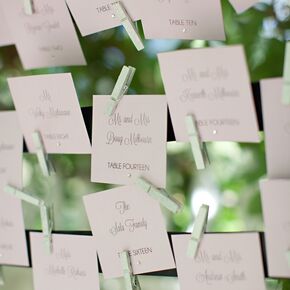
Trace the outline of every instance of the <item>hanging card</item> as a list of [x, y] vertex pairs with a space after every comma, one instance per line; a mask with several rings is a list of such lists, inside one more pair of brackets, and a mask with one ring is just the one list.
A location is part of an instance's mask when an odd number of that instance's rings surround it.
[[4, 192], [4, 187], [9, 184], [22, 188], [22, 162], [23, 138], [19, 126], [17, 115], [14, 111], [6, 112], [0, 112], [0, 265], [12, 265], [27, 266], [29, 265], [25, 229], [21, 201], [11, 196]]
[[[75, 20], [82, 35], [84, 36], [105, 30], [116, 27], [120, 25], [120, 21], [116, 17], [112, 17], [113, 12], [112, 6], [116, 1], [100, 0], [66, 0], [68, 6]], [[121, 0], [122, 3], [133, 21], [140, 20], [140, 6], [141, 0]]]
[[185, 119], [187, 115], [193, 115], [197, 121], [198, 129], [201, 137], [201, 141], [225, 141], [248, 142], [259, 142], [258, 125], [247, 66], [242, 46], [230, 46], [226, 47], [180, 50], [166, 53], [160, 53], [158, 56], [172, 120], [175, 134], [177, 141], [181, 141], [185, 142], [189, 140]]
[[155, 186], [164, 188], [166, 185], [166, 154], [167, 132], [167, 110], [166, 97], [159, 95], [126, 95], [121, 100], [114, 114], [110, 118], [105, 114], [106, 108], [111, 96], [94, 96], [93, 113], [93, 144], [91, 170], [92, 168], [91, 180], [95, 182], [100, 182], [116, 184], [132, 184], [137, 177], [141, 176], [152, 182]]
[[15, 41], [18, 52], [24, 68], [29, 69], [48, 67], [79, 65], [85, 65], [86, 63], [81, 47], [68, 10], [64, 0], [40, 0], [34, 1], [34, 6], [35, 12], [31, 15], [26, 15], [24, 11], [24, 1], [18, 0], [7, 0], [3, 6], [7, 21]]
[[190, 290], [194, 289], [203, 290], [246, 290], [266, 290], [264, 279], [263, 265], [261, 253], [259, 233], [228, 233], [226, 234], [206, 234], [203, 239], [197, 255], [195, 259], [191, 258], [186, 255], [190, 235], [176, 235], [172, 236], [173, 246], [177, 267], [178, 278], [181, 290]]
[[148, 0], [142, 1], [139, 4], [142, 9], [142, 22], [144, 30], [145, 38], [150, 39], [185, 39], [224, 40], [225, 36], [222, 11], [220, 1], [212, 0]]
[[281, 100], [283, 81], [280, 77], [275, 79], [261, 80], [262, 107], [265, 137], [266, 158], [267, 164], [267, 174], [269, 178], [277, 179], [278, 178], [290, 178], [290, 156], [289, 152], [290, 144], [290, 107], [283, 104]]
[[157, 202], [145, 192], [132, 185], [87, 195], [84, 200], [86, 210], [95, 241], [103, 273], [105, 278], [111, 278], [123, 276], [119, 254], [123, 251], [129, 251], [134, 274], [158, 271], [175, 268], [174, 262], [163, 218], [158, 202]]
[[35, 289], [48, 290], [65, 290], [63, 289], [78, 290], [82, 289], [89, 290], [96, 290], [100, 289], [99, 284], [99, 278], [96, 252], [94, 242], [92, 236], [67, 235], [59, 234], [53, 234], [53, 254], [48, 254], [44, 246], [44, 242], [42, 233], [30, 233], [33, 277]]
[[283, 278], [290, 278], [290, 265], [287, 259], [287, 252], [290, 251], [290, 213], [289, 209], [290, 199], [290, 180], [278, 180], [262, 180], [260, 183], [263, 211], [265, 230], [266, 247], [268, 271], [270, 277]]
[[3, 11], [3, 5], [5, 5], [5, 4], [4, 0], [0, 0], [0, 17], [1, 21], [0, 30], [0, 47], [14, 44], [13, 38], [9, 27]]
[[30, 152], [35, 152], [35, 147], [32, 136], [34, 131], [39, 131], [47, 153], [61, 153], [84, 154], [91, 153], [91, 146], [84, 122], [81, 112], [71, 74], [59, 74], [41, 75], [12, 78], [8, 79], [9, 86], [20, 122], [21, 128], [25, 138], [26, 143]]

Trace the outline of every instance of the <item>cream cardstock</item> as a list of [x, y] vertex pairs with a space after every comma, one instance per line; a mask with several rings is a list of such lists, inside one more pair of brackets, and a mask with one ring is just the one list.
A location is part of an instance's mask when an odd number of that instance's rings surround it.
[[262, 180], [260, 184], [262, 200], [265, 231], [266, 247], [268, 271], [270, 277], [283, 278], [290, 278], [290, 268], [287, 259], [286, 252], [290, 250], [290, 213], [289, 209], [290, 199], [290, 180], [275, 179], [277, 180]]
[[86, 63], [72, 20], [64, 0], [40, 0], [34, 1], [35, 13], [32, 15], [26, 15], [23, 6], [24, 1], [18, 0], [6, 0], [3, 6], [5, 14], [19, 54], [23, 65], [25, 69], [30, 69], [46, 67], [66, 66], [77, 65], [85, 65]]
[[88, 195], [84, 197], [84, 201], [86, 210], [95, 241], [103, 273], [105, 278], [113, 278], [123, 276], [122, 268], [119, 253], [123, 251], [129, 251], [134, 274], [158, 271], [175, 268], [173, 257], [168, 238], [163, 217], [158, 203], [145, 192], [134, 186], [130, 185]]
[[53, 234], [53, 254], [48, 254], [45, 247], [42, 233], [30, 233], [31, 243], [32, 264], [34, 287], [37, 290], [65, 290], [63, 289], [78, 290], [82, 289], [89, 290], [100, 290], [97, 260], [96, 252], [92, 236], [67, 235], [57, 234]]
[[197, 121], [199, 131], [202, 141], [224, 141], [247, 142], [259, 142], [258, 126], [256, 114], [247, 66], [243, 48], [239, 46], [181, 50], [172, 52], [162, 53], [158, 55], [163, 80], [168, 101], [175, 134], [177, 141], [181, 141], [185, 142], [189, 140], [185, 119], [186, 115], [193, 115]]
[[93, 142], [91, 169], [91, 180], [94, 182], [117, 184], [132, 184], [137, 177], [143, 177], [158, 187], [165, 188], [166, 184], [166, 154], [167, 132], [167, 108], [166, 97], [161, 95], [127, 95], [123, 97], [117, 109], [113, 115], [109, 117], [104, 113], [111, 96], [94, 96], [93, 113]]
[[77, 96], [71, 75], [68, 73], [60, 74], [40, 75], [12, 78], [8, 79], [9, 86], [20, 122], [21, 128], [30, 152], [35, 152], [35, 147], [33, 141], [32, 135], [35, 130], [39, 131], [42, 137], [46, 152], [49, 153], [59, 153], [86, 154], [91, 153], [91, 146], [84, 122], [81, 112]]
[[290, 156], [289, 152], [290, 142], [290, 106], [287, 106], [282, 103], [282, 91], [283, 81], [280, 77], [275, 79], [261, 80], [262, 105], [263, 111], [263, 117], [265, 137], [266, 156], [267, 166], [267, 177], [273, 179], [286, 178], [290, 179]]
[[0, 0], [0, 17], [1, 21], [0, 30], [0, 47], [3, 46], [5, 46], [13, 44], [14, 42], [12, 35], [3, 11], [3, 5], [5, 5], [5, 0]]
[[224, 40], [225, 36], [222, 11], [220, 1], [212, 0], [147, 0], [139, 2], [142, 9], [142, 22], [146, 39], [185, 39]]
[[21, 201], [11, 196], [4, 192], [4, 187], [8, 184], [21, 188], [22, 186], [22, 164], [23, 138], [20, 130], [16, 112], [12, 111], [5, 112], [0, 112], [0, 265], [11, 265], [28, 266], [29, 263], [27, 250], [25, 230]]
[[[118, 1], [100, 0], [66, 0], [68, 6], [77, 24], [82, 36], [84, 36], [105, 30], [116, 27], [120, 25], [120, 21], [116, 18], [112, 17], [113, 11], [112, 4]], [[140, 6], [142, 0], [122, 0], [123, 5], [133, 21], [139, 20], [141, 7]]]
[[236, 11], [237, 13], [241, 13], [252, 7], [254, 5], [260, 1], [258, 0], [229, 0], [229, 1], [232, 5]]
[[258, 233], [229, 233], [225, 234], [208, 234], [204, 235], [197, 257], [195, 259], [187, 257], [187, 246], [191, 235], [176, 235], [172, 236], [173, 245], [177, 268], [178, 278], [181, 290], [190, 290], [194, 289], [203, 290], [260, 290], [266, 290], [264, 279], [264, 274], [259, 235]]

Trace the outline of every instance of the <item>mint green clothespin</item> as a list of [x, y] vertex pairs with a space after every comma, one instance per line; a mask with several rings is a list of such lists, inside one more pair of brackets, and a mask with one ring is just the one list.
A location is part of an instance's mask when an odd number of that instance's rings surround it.
[[0, 286], [4, 286], [5, 282], [3, 270], [3, 268], [4, 267], [0, 266]]
[[282, 103], [286, 105], [290, 105], [290, 42], [289, 40], [286, 44], [285, 53], [284, 65], [283, 82]]
[[33, 0], [23, 0], [24, 10], [24, 11], [26, 15], [31, 15], [35, 12], [34, 9], [34, 5]]
[[119, 76], [112, 93], [106, 109], [106, 114], [109, 116], [113, 115], [119, 103], [122, 98], [127, 92], [134, 76], [136, 70], [134, 67], [128, 66], [123, 66], [122, 70]]
[[35, 131], [32, 135], [33, 140], [35, 147], [36, 152], [39, 164], [41, 168], [42, 172], [44, 176], [51, 176], [55, 171], [53, 166], [50, 160], [49, 159], [48, 155], [45, 151], [44, 145], [42, 140], [41, 135], [39, 131]]
[[206, 229], [207, 222], [208, 218], [209, 206], [207, 205], [202, 205], [200, 208], [194, 224], [193, 230], [188, 246], [187, 252], [187, 256], [191, 258], [195, 258], [197, 254], [202, 238]]
[[165, 207], [172, 212], [175, 213], [179, 212], [182, 208], [182, 206], [177, 200], [172, 197], [163, 189], [159, 189], [144, 179], [140, 177], [135, 180], [135, 184], [146, 192], [152, 197], [155, 199]]
[[49, 253], [52, 253], [52, 240], [53, 218], [53, 213], [52, 206], [47, 205], [43, 200], [33, 196], [18, 189], [9, 185], [4, 186], [4, 191], [9, 194], [20, 199], [21, 200], [29, 203], [36, 206], [40, 209], [41, 218], [42, 230], [44, 237], [45, 246]]
[[197, 169], [200, 170], [205, 169], [206, 165], [206, 162], [209, 162], [209, 160], [205, 143], [202, 143], [200, 137], [196, 123], [196, 122], [195, 118], [191, 115], [187, 115], [186, 118], [185, 123], [186, 121], [186, 126], [190, 141], [192, 150]]
[[113, 6], [114, 14], [112, 14], [112, 18], [117, 17], [118, 18], [128, 34], [136, 48], [139, 51], [144, 49], [144, 46], [140, 36], [136, 27], [131, 18], [128, 14], [122, 3], [120, 1], [113, 4], [112, 8]]
[[52, 253], [53, 251], [52, 235], [53, 225], [54, 224], [53, 219], [53, 206], [51, 205], [47, 205], [43, 203], [42, 203], [40, 207], [41, 220], [42, 224], [42, 229], [44, 237], [45, 247], [47, 250], [48, 248], [48, 253]]
[[124, 251], [120, 253], [120, 255], [121, 263], [123, 271], [123, 275], [125, 280], [125, 284], [126, 290], [141, 290], [140, 284], [137, 275], [133, 275], [133, 271], [131, 263], [129, 253], [126, 251]]

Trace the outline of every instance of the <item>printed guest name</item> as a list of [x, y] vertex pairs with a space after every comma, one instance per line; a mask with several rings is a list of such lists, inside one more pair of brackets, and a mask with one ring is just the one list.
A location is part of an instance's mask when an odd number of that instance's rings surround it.
[[109, 230], [110, 233], [114, 236], [115, 236], [121, 232], [129, 231], [130, 232], [134, 232], [142, 229], [146, 231], [148, 226], [147, 221], [143, 218], [140, 220], [136, 220], [132, 218], [131, 219], [127, 219], [122, 222], [115, 222], [115, 223]]
[[33, 116], [34, 118], [38, 118], [45, 119], [45, 118], [49, 119], [53, 118], [66, 117], [70, 116], [70, 113], [72, 113], [68, 110], [63, 110], [59, 108], [49, 107], [47, 111], [45, 111], [40, 107], [36, 106], [38, 107], [32, 108], [31, 107], [28, 111], [29, 115]]
[[107, 166], [109, 169], [124, 170], [141, 171], [150, 171], [150, 165], [146, 164], [135, 164], [127, 163], [113, 162], [109, 162], [108, 161]]
[[227, 89], [223, 87], [216, 87], [209, 91], [205, 90], [207, 89], [202, 89], [198, 91], [194, 91], [190, 88], [185, 89], [181, 94], [179, 98], [182, 103], [190, 102], [207, 99], [211, 101], [223, 101], [227, 99], [230, 99], [239, 97], [240, 95], [239, 91], [232, 89]]
[[66, 276], [69, 278], [76, 279], [74, 280], [85, 278], [87, 275], [85, 271], [80, 269], [77, 267], [71, 265], [67, 266], [57, 265], [50, 264], [47, 270], [47, 274], [51, 276]]
[[215, 273], [214, 271], [210, 271], [206, 269], [204, 272], [200, 272], [195, 274], [195, 280], [199, 283], [201, 283], [209, 285], [216, 285], [217, 282], [225, 282], [230, 284], [234, 284], [234, 283], [246, 281], [246, 275], [243, 270], [241, 272], [234, 270], [232, 272], [224, 274], [222, 273]]
[[107, 134], [106, 139], [106, 144], [109, 145], [117, 144], [121, 146], [123, 145], [130, 146], [137, 146], [143, 144], [147, 145], [152, 143], [152, 138], [148, 136], [142, 136], [141, 134], [137, 133], [130, 133], [129, 136], [126, 137], [118, 135], [111, 131], [110, 130]]

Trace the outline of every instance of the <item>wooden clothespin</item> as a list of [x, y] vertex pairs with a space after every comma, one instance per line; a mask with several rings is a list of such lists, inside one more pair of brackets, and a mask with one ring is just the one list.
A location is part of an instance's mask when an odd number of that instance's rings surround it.
[[120, 253], [120, 255], [121, 263], [123, 271], [123, 275], [125, 280], [126, 290], [141, 290], [140, 284], [137, 275], [133, 275], [133, 271], [130, 259], [129, 253], [128, 251], [124, 251]]
[[43, 200], [33, 196], [18, 189], [9, 185], [4, 186], [4, 191], [9, 194], [20, 199], [21, 200], [29, 203], [36, 206], [40, 209], [41, 218], [42, 230], [44, 237], [45, 246], [49, 253], [52, 253], [52, 240], [53, 218], [53, 213], [52, 206], [47, 205]]
[[33, 15], [35, 13], [34, 4], [33, 0], [23, 0], [24, 10], [25, 14], [28, 15]]
[[187, 256], [191, 258], [195, 258], [197, 254], [198, 250], [206, 228], [208, 218], [209, 206], [207, 205], [202, 205], [199, 210], [197, 217], [196, 217], [191, 237], [188, 246], [187, 252]]
[[284, 63], [283, 82], [282, 100], [283, 104], [288, 105], [290, 105], [290, 42], [289, 40], [286, 44], [285, 53]]
[[197, 126], [195, 118], [191, 115], [187, 115], [185, 121], [187, 130], [191, 145], [192, 151], [196, 165], [197, 169], [200, 170], [205, 169], [207, 161], [209, 164], [209, 160], [205, 143], [202, 143], [200, 137]]
[[134, 76], [136, 70], [134, 67], [128, 66], [123, 66], [122, 70], [119, 76], [112, 93], [106, 109], [106, 114], [109, 116], [113, 115], [119, 103], [122, 98], [127, 92]]
[[4, 286], [5, 285], [5, 281], [4, 277], [3, 268], [4, 267], [0, 266], [0, 286]]
[[137, 28], [134, 24], [131, 18], [128, 14], [122, 3], [119, 1], [113, 4], [113, 6], [114, 14], [112, 14], [112, 18], [117, 17], [120, 21], [123, 26], [134, 44], [137, 50], [139, 51], [144, 49], [144, 46], [140, 36], [137, 30]]
[[32, 135], [32, 136], [34, 143], [39, 164], [41, 169], [44, 176], [51, 176], [55, 171], [53, 166], [50, 160], [49, 159], [48, 155], [45, 151], [44, 145], [42, 140], [41, 135], [39, 131], [35, 131]]
[[152, 197], [160, 203], [166, 208], [172, 212], [175, 213], [179, 212], [182, 208], [182, 206], [177, 200], [172, 197], [163, 189], [159, 189], [146, 180], [140, 177], [135, 180], [135, 184], [140, 188], [146, 192]]

